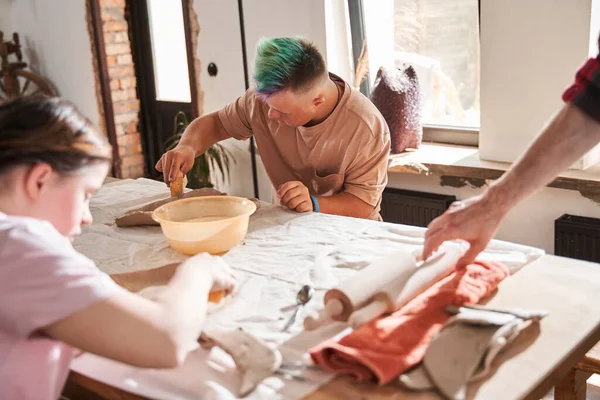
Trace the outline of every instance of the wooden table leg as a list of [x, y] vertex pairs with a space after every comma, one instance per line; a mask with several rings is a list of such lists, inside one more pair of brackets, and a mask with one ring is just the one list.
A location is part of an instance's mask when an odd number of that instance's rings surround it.
[[555, 386], [554, 396], [554, 400], [584, 400], [586, 399], [587, 379], [593, 374], [574, 368]]

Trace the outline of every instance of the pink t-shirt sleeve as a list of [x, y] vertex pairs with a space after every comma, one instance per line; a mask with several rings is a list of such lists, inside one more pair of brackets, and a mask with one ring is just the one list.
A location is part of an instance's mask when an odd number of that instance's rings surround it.
[[218, 112], [219, 118], [229, 136], [238, 140], [245, 140], [250, 138], [253, 134], [251, 123], [253, 114], [254, 107], [256, 107], [256, 99], [254, 89], [249, 89], [240, 97], [234, 102], [226, 106]]
[[101, 272], [91, 260], [76, 251], [68, 240], [57, 232], [50, 223], [29, 218], [9, 217], [2, 215], [0, 219], [0, 330], [24, 338], [39, 330], [72, 314], [107, 298], [114, 294], [120, 288], [107, 275]]

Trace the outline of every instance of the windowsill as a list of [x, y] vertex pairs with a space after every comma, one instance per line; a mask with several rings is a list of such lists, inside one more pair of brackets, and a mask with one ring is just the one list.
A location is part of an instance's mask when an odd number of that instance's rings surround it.
[[[425, 175], [439, 175], [443, 186], [463, 187], [467, 186], [480, 188], [486, 185], [487, 181], [497, 179], [510, 167], [511, 163], [506, 163], [480, 160], [477, 147], [432, 143], [422, 143], [419, 150], [392, 155], [389, 160], [388, 173], [407, 173]], [[563, 173], [547, 186], [556, 188], [579, 191], [582, 195], [600, 203], [600, 164], [585, 170], [569, 170]]]

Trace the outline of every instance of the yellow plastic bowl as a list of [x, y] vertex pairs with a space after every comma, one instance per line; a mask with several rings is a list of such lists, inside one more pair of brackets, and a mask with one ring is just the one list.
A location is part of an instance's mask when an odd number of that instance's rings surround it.
[[224, 253], [241, 243], [247, 233], [249, 218], [256, 210], [256, 205], [248, 199], [229, 196], [205, 196], [173, 201], [158, 208], [153, 213], [153, 219], [159, 223], [167, 243], [175, 250], [188, 255], [193, 255], [204, 252], [216, 255]]

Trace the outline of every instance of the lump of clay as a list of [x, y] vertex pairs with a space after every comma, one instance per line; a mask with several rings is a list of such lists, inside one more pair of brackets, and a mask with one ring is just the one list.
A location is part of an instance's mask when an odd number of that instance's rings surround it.
[[379, 69], [372, 89], [371, 100], [380, 111], [387, 123], [390, 130], [391, 148], [391, 154], [400, 153], [408, 149], [417, 149], [421, 143], [422, 137], [420, 88], [414, 67], [410, 66], [406, 70], [382, 68]]
[[[115, 222], [118, 227], [153, 226], [157, 226], [160, 224], [152, 218], [153, 211], [162, 205], [181, 199], [206, 196], [214, 196], [225, 195], [225, 194], [214, 189], [210, 188], [202, 188], [189, 191], [185, 193], [180, 197], [171, 197], [151, 202], [133, 210], [128, 211], [122, 215], [116, 218]], [[260, 203], [258, 199], [248, 199], [255, 203], [258, 209], [261, 207]]]
[[[159, 225], [157, 221], [153, 221], [152, 214], [154, 210], [163, 205], [179, 199], [179, 197], [170, 197], [162, 200], [155, 201], [140, 207], [134, 210], [130, 210], [115, 220], [116, 225], [119, 227], [143, 226], [150, 225]], [[188, 198], [206, 196], [224, 195], [223, 193], [211, 188], [203, 188], [190, 191], [182, 195], [181, 198]]]
[[241, 382], [238, 392], [239, 397], [244, 397], [253, 392], [260, 383], [266, 378], [274, 374], [280, 368], [282, 361], [282, 357], [279, 351], [270, 347], [263, 341], [241, 329], [230, 331], [215, 331], [205, 330], [200, 336], [199, 341], [203, 348], [208, 349], [214, 346], [218, 346], [231, 356], [234, 361], [241, 376]]

